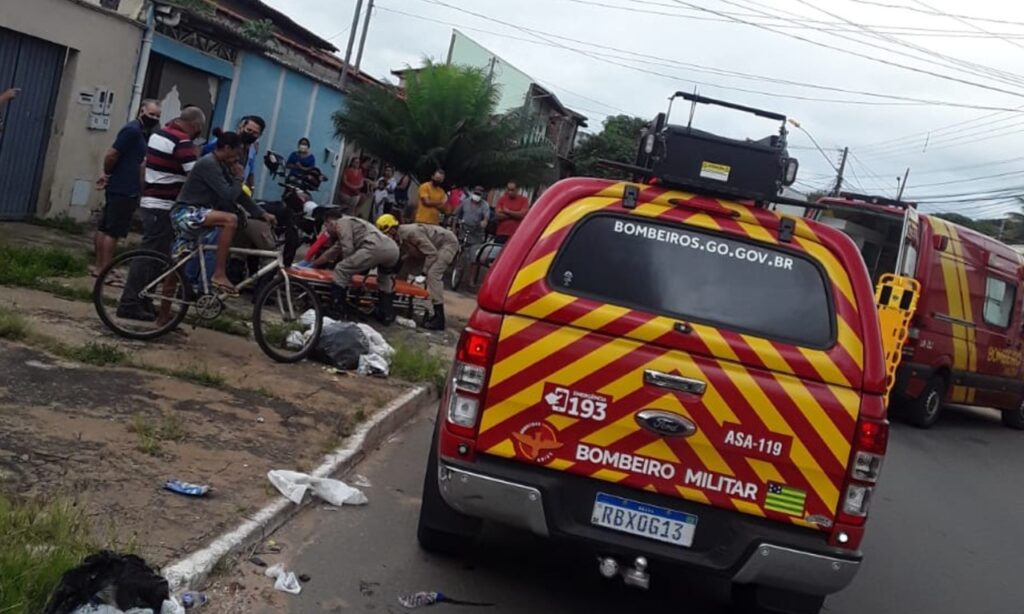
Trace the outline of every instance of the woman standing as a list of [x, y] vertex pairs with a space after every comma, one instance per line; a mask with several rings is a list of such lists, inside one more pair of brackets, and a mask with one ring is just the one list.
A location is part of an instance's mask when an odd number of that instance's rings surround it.
[[359, 202], [360, 197], [365, 181], [365, 176], [361, 167], [359, 158], [353, 155], [342, 174], [341, 180], [338, 190], [338, 200], [345, 213], [352, 214]]

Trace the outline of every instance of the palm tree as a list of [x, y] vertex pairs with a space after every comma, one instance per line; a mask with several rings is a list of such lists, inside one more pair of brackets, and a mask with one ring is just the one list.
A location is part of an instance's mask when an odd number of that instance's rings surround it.
[[345, 108], [336, 112], [333, 117], [337, 133], [373, 155], [393, 164], [397, 170], [413, 174], [422, 179], [429, 176], [437, 167], [445, 169], [448, 181], [455, 185], [480, 185], [492, 189], [514, 179], [523, 185], [535, 186], [555, 180], [555, 151], [548, 143], [529, 138], [535, 123], [524, 109], [497, 116], [498, 91], [482, 70], [461, 66], [428, 64], [423, 68], [409, 73], [403, 97], [392, 90], [370, 86], [361, 87], [349, 96]]

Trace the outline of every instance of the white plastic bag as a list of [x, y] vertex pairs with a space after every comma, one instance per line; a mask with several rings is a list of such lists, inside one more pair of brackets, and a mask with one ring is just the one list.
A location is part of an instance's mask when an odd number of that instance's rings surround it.
[[360, 356], [357, 371], [358, 375], [381, 375], [385, 377], [389, 375], [390, 365], [388, 360], [382, 356], [376, 353], [364, 354]]
[[275, 564], [265, 571], [266, 576], [275, 579], [274, 589], [293, 594], [299, 594], [301, 591], [301, 586], [294, 572], [288, 572], [282, 564]]
[[316, 478], [303, 473], [285, 470], [270, 470], [267, 475], [272, 484], [287, 498], [296, 504], [300, 504], [306, 492], [311, 489], [315, 495], [335, 506], [350, 505], [364, 505], [369, 501], [360, 490], [351, 487], [341, 481], [328, 478]]
[[161, 614], [186, 614], [185, 609], [178, 601], [176, 598], [172, 597], [172, 598], [164, 601], [161, 608]]
[[359, 327], [366, 337], [369, 344], [370, 354], [377, 354], [384, 358], [389, 360], [393, 355], [395, 351], [394, 349], [377, 330], [367, 324], [359, 323]]

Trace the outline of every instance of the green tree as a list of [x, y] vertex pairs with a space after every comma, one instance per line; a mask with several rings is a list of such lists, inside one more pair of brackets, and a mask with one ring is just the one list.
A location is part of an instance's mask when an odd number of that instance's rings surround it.
[[345, 107], [333, 115], [337, 134], [375, 156], [392, 164], [399, 170], [424, 180], [438, 168], [445, 169], [447, 181], [455, 185], [482, 185], [488, 188], [501, 186], [511, 179], [529, 187], [549, 183], [556, 179], [555, 153], [553, 147], [545, 141], [531, 137], [535, 123], [524, 109], [497, 116], [498, 91], [482, 70], [454, 65], [438, 65], [428, 62], [423, 69], [409, 73], [404, 95], [397, 95], [393, 90], [370, 86], [358, 88], [349, 96]]
[[614, 179], [628, 179], [628, 173], [599, 165], [599, 160], [603, 159], [633, 164], [635, 161], [641, 134], [649, 121], [626, 115], [616, 115], [605, 118], [600, 134], [584, 135], [575, 152], [576, 175]]

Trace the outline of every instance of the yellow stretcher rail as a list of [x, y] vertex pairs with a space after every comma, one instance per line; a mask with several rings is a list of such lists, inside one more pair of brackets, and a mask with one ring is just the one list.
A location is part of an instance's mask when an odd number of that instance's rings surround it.
[[902, 357], [902, 350], [907, 339], [911, 319], [915, 311], [920, 294], [920, 282], [910, 277], [887, 274], [881, 277], [876, 288], [875, 299], [879, 317], [882, 345], [885, 353], [886, 371], [886, 388], [885, 401], [888, 406], [889, 395], [895, 382], [896, 371]]

